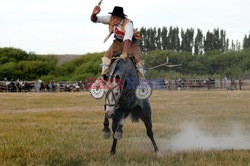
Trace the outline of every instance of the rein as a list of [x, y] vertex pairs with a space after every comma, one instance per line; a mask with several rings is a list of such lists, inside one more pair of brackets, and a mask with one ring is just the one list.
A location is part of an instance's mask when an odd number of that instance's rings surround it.
[[[123, 85], [124, 87], [124, 83], [125, 81], [121, 84], [122, 83], [120, 83], [115, 86], [112, 88], [108, 89], [107, 94], [105, 96], [105, 106], [116, 106], [116, 108], [118, 104], [122, 95], [124, 89]], [[120, 95], [118, 98], [115, 98], [115, 96], [113, 90], [117, 87], [118, 87], [119, 84], [121, 88], [122, 87]], [[108, 96], [109, 93], [111, 93], [113, 98], [114, 98], [115, 102], [114, 104], [109, 104], [111, 103], [107, 96]], [[125, 77], [124, 81], [125, 79], [126, 81], [126, 75]]]

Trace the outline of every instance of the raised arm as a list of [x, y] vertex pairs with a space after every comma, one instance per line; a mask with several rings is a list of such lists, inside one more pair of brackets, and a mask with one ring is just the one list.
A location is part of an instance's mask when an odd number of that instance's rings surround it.
[[101, 9], [99, 5], [98, 6], [94, 6], [96, 7], [94, 8], [90, 18], [92, 22], [96, 22], [97, 20], [96, 14], [97, 15], [99, 12], [100, 14]]

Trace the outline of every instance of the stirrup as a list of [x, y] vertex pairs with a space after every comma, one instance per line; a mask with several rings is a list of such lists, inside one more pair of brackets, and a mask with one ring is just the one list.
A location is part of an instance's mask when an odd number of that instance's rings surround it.
[[144, 82], [141, 84], [137, 85], [135, 92], [136, 97], [141, 100], [147, 99], [151, 96], [152, 92], [152, 89], [149, 84], [145, 81], [146, 82]]
[[96, 82], [94, 82], [91, 86], [89, 90], [90, 93], [93, 98], [98, 100], [102, 98], [103, 98], [103, 97], [105, 94], [104, 88], [104, 84], [103, 79], [102, 80], [101, 78], [102, 82], [97, 83], [99, 82], [97, 81], [101, 79], [99, 79], [97, 79]]

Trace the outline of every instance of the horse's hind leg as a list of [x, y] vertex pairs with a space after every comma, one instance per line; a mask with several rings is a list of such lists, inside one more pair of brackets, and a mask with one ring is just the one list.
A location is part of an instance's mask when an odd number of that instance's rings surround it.
[[150, 124], [149, 122], [145, 122], [145, 125], [147, 130], [147, 134], [151, 141], [153, 145], [154, 149], [155, 152], [159, 152], [157, 151], [159, 150], [154, 139], [152, 128], [152, 124], [150, 119]]
[[141, 115], [140, 118], [144, 123], [147, 131], [147, 134], [151, 141], [153, 145], [154, 149], [154, 150], [157, 154], [158, 150], [159, 150], [157, 145], [154, 139], [154, 137], [152, 129], [152, 124], [150, 112], [149, 114], [147, 111], [143, 110], [141, 110], [147, 112], [146, 114], [148, 115]]
[[104, 126], [102, 135], [104, 139], [106, 139], [110, 138], [111, 135], [109, 125], [109, 121], [107, 117], [105, 115], [103, 124]]

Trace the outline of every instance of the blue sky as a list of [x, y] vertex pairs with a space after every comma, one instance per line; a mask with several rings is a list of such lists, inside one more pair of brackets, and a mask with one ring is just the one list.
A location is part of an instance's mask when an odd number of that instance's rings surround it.
[[[104, 44], [103, 40], [108, 33], [108, 27], [104, 25], [92, 23], [89, 18], [93, 8], [97, 4], [99, 0], [0, 0], [0, 47], [13, 47], [20, 48], [29, 52], [34, 52], [38, 54], [83, 54], [89, 52], [106, 51], [111, 43], [112, 39]], [[250, 1], [246, 0], [177, 0], [173, 1], [167, 0], [125, 0], [103, 0], [101, 15], [105, 15], [113, 10], [113, 6], [123, 6], [125, 14], [134, 21], [134, 27], [139, 28], [144, 27], [148, 28], [152, 27], [177, 26], [184, 29], [193, 27], [195, 29], [200, 28], [205, 34], [208, 30], [212, 31], [215, 28], [225, 29], [230, 40], [237, 40], [242, 42], [244, 35], [248, 35], [250, 30]]]

